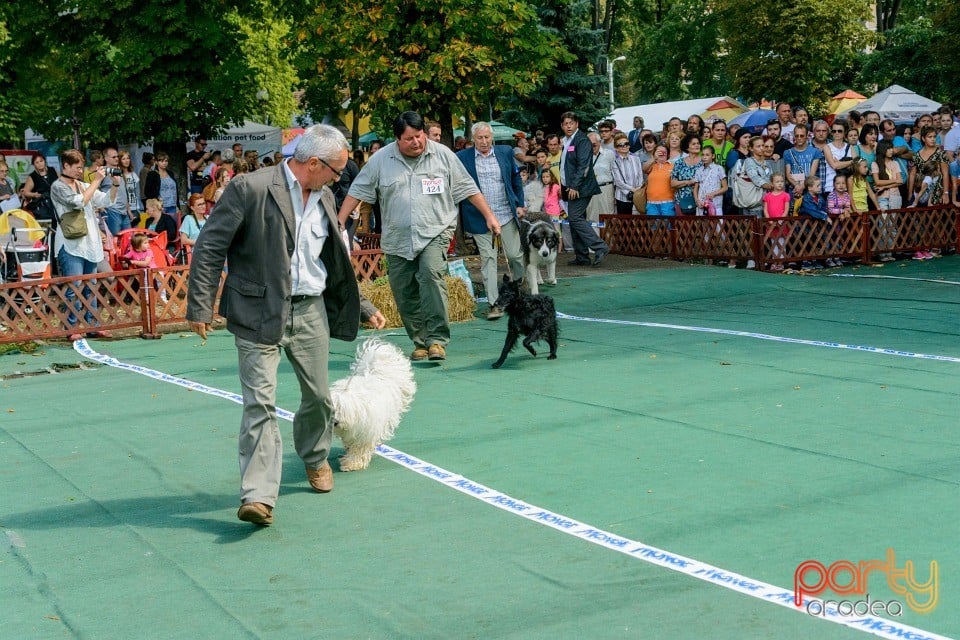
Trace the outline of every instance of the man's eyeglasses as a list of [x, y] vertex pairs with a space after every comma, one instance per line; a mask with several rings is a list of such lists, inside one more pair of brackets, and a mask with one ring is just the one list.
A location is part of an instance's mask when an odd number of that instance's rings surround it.
[[319, 157], [317, 157], [318, 160], [335, 174], [338, 179], [340, 179], [342, 175], [342, 171], [337, 169], [332, 166], [325, 160]]
[[619, 148], [624, 147], [628, 147], [630, 146], [629, 142], [625, 142], [621, 143], [617, 143], [615, 146]]
[[836, 128], [831, 131], [834, 133], [844, 133], [844, 129], [840, 128]]

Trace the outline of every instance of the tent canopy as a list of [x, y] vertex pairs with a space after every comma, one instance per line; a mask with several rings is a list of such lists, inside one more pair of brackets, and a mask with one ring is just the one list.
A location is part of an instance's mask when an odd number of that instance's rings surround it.
[[728, 121], [737, 116], [747, 111], [747, 107], [741, 103], [731, 98], [722, 98], [708, 107], [700, 114], [703, 119], [708, 122], [718, 118]]
[[899, 85], [892, 85], [865, 100], [837, 114], [837, 118], [844, 118], [850, 110], [854, 108], [861, 113], [870, 110], [878, 112], [882, 119], [890, 119], [898, 123], [912, 123], [921, 116], [936, 111], [940, 104]]
[[[508, 142], [514, 140], [514, 134], [520, 132], [520, 129], [515, 129], [497, 121], [489, 121], [488, 123], [492, 130], [495, 143], [496, 142]], [[463, 128], [456, 128], [453, 133], [455, 139], [458, 136], [463, 136], [464, 132]]]
[[[260, 157], [271, 155], [282, 148], [282, 128], [250, 121], [246, 121], [240, 126], [231, 127], [222, 135], [207, 137], [211, 150], [222, 150], [230, 147], [235, 143], [242, 143], [244, 151], [251, 150], [257, 151]], [[193, 142], [187, 144], [187, 150], [194, 150]]]
[[624, 131], [630, 130], [633, 125], [633, 117], [638, 116], [643, 118], [645, 126], [658, 133], [663, 123], [674, 117], [679, 117], [685, 121], [692, 114], [701, 114], [710, 107], [721, 100], [726, 100], [732, 103], [741, 104], [729, 96], [715, 96], [715, 97], [641, 105], [617, 108], [610, 117], [616, 121], [618, 128]]

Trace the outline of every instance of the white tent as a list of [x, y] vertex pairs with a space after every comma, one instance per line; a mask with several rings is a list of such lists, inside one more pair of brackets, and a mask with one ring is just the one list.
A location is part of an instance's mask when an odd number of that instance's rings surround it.
[[882, 119], [890, 119], [898, 123], [912, 123], [921, 116], [935, 111], [940, 107], [939, 103], [919, 95], [899, 85], [892, 85], [851, 108], [836, 115], [837, 119], [845, 118], [850, 110], [855, 110], [861, 113], [865, 111], [877, 111]]
[[674, 117], [679, 117], [685, 122], [690, 115], [698, 115], [716, 102], [723, 99], [734, 100], [726, 95], [707, 98], [622, 107], [615, 109], [611, 116], [617, 123], [617, 127], [623, 131], [628, 131], [633, 128], [633, 117], [638, 116], [643, 118], [645, 127], [659, 134], [663, 123]]
[[[246, 121], [242, 126], [232, 127], [221, 135], [208, 137], [208, 150], [223, 150], [230, 147], [235, 143], [242, 143], [244, 151], [253, 150], [257, 151], [260, 158], [274, 153], [282, 149], [282, 132], [281, 128], [250, 121]], [[192, 141], [187, 144], [187, 151], [195, 149]]]

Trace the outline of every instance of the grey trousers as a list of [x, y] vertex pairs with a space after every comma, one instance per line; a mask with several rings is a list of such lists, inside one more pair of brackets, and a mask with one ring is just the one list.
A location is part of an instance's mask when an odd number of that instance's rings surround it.
[[[498, 250], [494, 242], [495, 237], [492, 233], [488, 232], [484, 234], [473, 234], [481, 259], [481, 270], [488, 301], [491, 306], [495, 305], [499, 296], [498, 291], [499, 280], [498, 275]], [[512, 280], [522, 280], [525, 275], [525, 267], [523, 259], [518, 222], [514, 219], [502, 225], [501, 230], [500, 241], [507, 259]]]
[[416, 347], [428, 347], [433, 344], [448, 345], [450, 337], [448, 306], [448, 294], [445, 279], [447, 272], [446, 254], [449, 244], [454, 232], [452, 228], [435, 237], [412, 261], [396, 255], [387, 254], [389, 283], [406, 331]]
[[243, 409], [238, 449], [241, 480], [241, 503], [259, 502], [275, 507], [280, 488], [283, 452], [282, 441], [276, 415], [277, 373], [282, 349], [293, 367], [300, 387], [301, 401], [292, 423], [295, 450], [306, 466], [312, 469], [319, 468], [328, 457], [333, 435], [333, 414], [328, 381], [329, 329], [323, 297], [313, 297], [293, 305], [279, 345], [264, 345], [236, 337], [235, 342], [239, 358], [239, 374], [243, 398]]

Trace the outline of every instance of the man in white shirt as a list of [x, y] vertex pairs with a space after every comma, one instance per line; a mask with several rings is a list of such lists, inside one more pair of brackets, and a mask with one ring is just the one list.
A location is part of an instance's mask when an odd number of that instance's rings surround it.
[[615, 210], [613, 177], [612, 172], [615, 157], [614, 153], [602, 147], [601, 136], [591, 131], [588, 135], [592, 145], [593, 154], [592, 161], [594, 171], [601, 193], [592, 198], [587, 208], [587, 218], [594, 230], [600, 235], [598, 224], [600, 215], [614, 214]]

